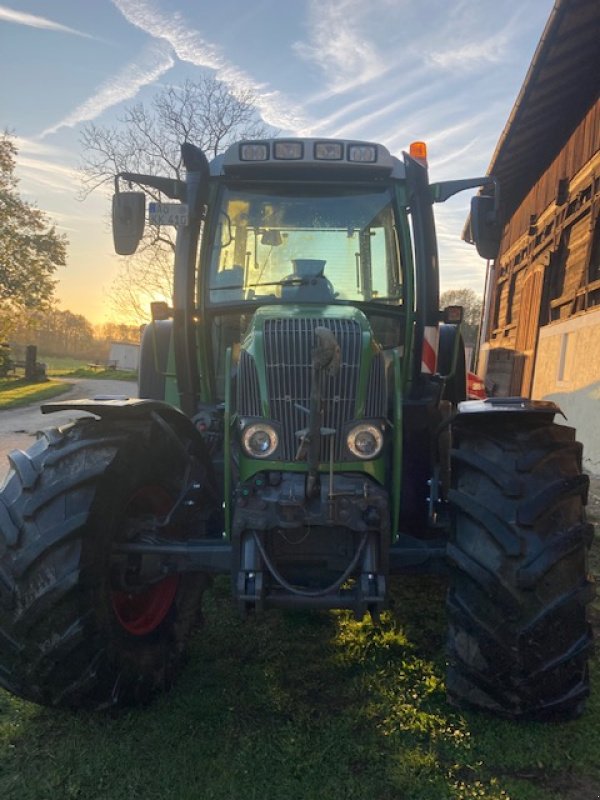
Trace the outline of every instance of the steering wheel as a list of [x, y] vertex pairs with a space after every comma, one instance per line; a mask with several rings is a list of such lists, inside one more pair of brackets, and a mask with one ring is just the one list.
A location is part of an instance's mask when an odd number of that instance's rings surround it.
[[307, 302], [328, 302], [335, 299], [337, 295], [330, 280], [322, 275], [317, 275], [300, 278], [296, 275], [290, 275], [282, 281], [282, 299]]

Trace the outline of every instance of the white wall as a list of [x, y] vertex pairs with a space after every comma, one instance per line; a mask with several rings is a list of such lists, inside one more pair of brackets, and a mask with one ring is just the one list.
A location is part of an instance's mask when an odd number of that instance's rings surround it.
[[[600, 474], [600, 306], [566, 320], [553, 323], [540, 329], [532, 395], [535, 399], [551, 400], [559, 405], [567, 417], [566, 424], [576, 427], [577, 437], [584, 445], [584, 468], [595, 474]], [[562, 417], [556, 420], [562, 422]]]
[[139, 345], [127, 343], [112, 343], [110, 348], [109, 359], [110, 362], [116, 362], [116, 369], [137, 371], [139, 363], [139, 355], [140, 349]]

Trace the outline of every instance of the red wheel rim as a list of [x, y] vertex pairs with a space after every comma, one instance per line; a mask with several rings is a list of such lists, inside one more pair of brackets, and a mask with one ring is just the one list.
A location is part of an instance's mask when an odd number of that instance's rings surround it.
[[[111, 592], [112, 606], [117, 619], [125, 631], [134, 636], [148, 635], [160, 626], [172, 607], [179, 584], [180, 575], [172, 575], [149, 587], [146, 591], [133, 593], [117, 590]], [[131, 498], [126, 509], [126, 516], [132, 519], [140, 515], [154, 514], [161, 517], [167, 514], [173, 503], [169, 495], [162, 487], [146, 486], [139, 489]]]

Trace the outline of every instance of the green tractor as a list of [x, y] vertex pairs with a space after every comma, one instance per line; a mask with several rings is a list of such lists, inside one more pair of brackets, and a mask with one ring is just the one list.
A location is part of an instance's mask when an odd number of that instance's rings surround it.
[[230, 574], [233, 599], [243, 615], [271, 609], [346, 609], [376, 618], [388, 601], [390, 577], [403, 573], [448, 573], [448, 690], [449, 701], [515, 718], [562, 718], [578, 715], [589, 692], [587, 659], [592, 640], [585, 610], [593, 592], [585, 564], [593, 532], [583, 513], [589, 481], [581, 472], [582, 452], [572, 429], [553, 423], [559, 409], [553, 404], [512, 397], [466, 402], [466, 375], [458, 306], [441, 310], [433, 205], [467, 188], [483, 187], [470, 206], [472, 238], [483, 258], [494, 257], [499, 243], [498, 191], [491, 177], [430, 184], [422, 147], [395, 159], [382, 145], [342, 140], [276, 139], [240, 142], [209, 163], [202, 151], [187, 142], [182, 146], [185, 180], [121, 172], [114, 181], [113, 228], [117, 253], [133, 254], [143, 234], [146, 216], [145, 186], [170, 201], [148, 204], [148, 221], [177, 227], [173, 304], [155, 303], [142, 342], [138, 398], [81, 400], [43, 405], [44, 413], [67, 409], [92, 412], [73, 424], [45, 431], [28, 452], [12, 451], [10, 472], [0, 494], [0, 684], [17, 695], [50, 706], [98, 708], [142, 702], [171, 683], [181, 663], [211, 575]]

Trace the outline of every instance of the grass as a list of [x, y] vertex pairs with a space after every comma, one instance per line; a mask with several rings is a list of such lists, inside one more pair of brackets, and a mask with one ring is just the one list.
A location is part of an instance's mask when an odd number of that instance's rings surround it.
[[133, 371], [118, 370], [112, 369], [93, 369], [88, 366], [89, 361], [67, 357], [40, 356], [40, 360], [47, 365], [47, 375], [57, 377], [104, 379], [132, 381], [137, 380], [137, 373]]
[[62, 357], [38, 355], [38, 360], [46, 364], [46, 370], [48, 375], [63, 375], [86, 366], [87, 362], [81, 359], [77, 359], [70, 357]]
[[[0, 410], [4, 410], [28, 405], [44, 401], [65, 393], [71, 388], [69, 384], [50, 379], [45, 382], [30, 382], [18, 377], [0, 378]], [[48, 367], [48, 375], [55, 377], [102, 379], [109, 380], [135, 381], [137, 377], [135, 372], [110, 369], [102, 370], [93, 370], [72, 359], [65, 359], [49, 360], [52, 365]]]
[[[356, 622], [346, 613], [271, 613], [242, 622], [230, 605], [228, 579], [218, 579], [204, 604], [205, 623], [193, 638], [191, 659], [175, 688], [147, 707], [111, 716], [46, 710], [0, 692], [0, 796], [5, 800], [40, 800], [51, 797], [111, 800], [169, 798], [180, 800], [283, 800], [348, 800], [370, 798], [377, 800], [582, 800], [598, 796], [600, 785], [600, 701], [598, 656], [592, 662], [593, 691], [586, 714], [578, 721], [561, 724], [518, 724], [448, 706], [444, 692], [444, 582], [436, 578], [405, 578], [395, 583], [392, 607], [377, 628], [368, 621]], [[600, 560], [596, 554], [592, 567], [600, 573]]]
[[63, 377], [76, 378], [85, 378], [111, 380], [132, 381], [137, 381], [137, 373], [133, 371], [120, 370], [114, 369], [94, 369], [87, 367], [81, 367], [70, 371], [61, 372], [57, 374]]
[[3, 410], [27, 405], [52, 398], [66, 392], [71, 388], [67, 385], [54, 381], [49, 381], [41, 383], [33, 383], [17, 378], [8, 378], [4, 379], [0, 379], [0, 410]]

